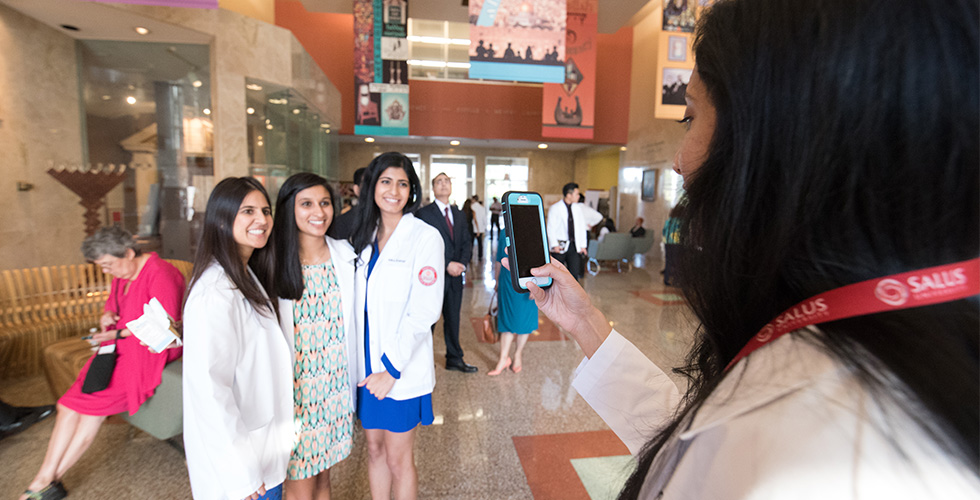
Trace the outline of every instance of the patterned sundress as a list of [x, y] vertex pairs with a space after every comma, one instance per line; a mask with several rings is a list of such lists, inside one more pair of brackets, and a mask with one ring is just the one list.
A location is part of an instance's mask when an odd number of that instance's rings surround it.
[[342, 312], [340, 289], [333, 265], [329, 260], [325, 263], [302, 267], [304, 286], [303, 297], [294, 305], [293, 314], [295, 330], [294, 397], [294, 427], [296, 431], [296, 442], [289, 461], [288, 479], [293, 480], [309, 478], [329, 468], [350, 454], [352, 447], [353, 418], [348, 383], [348, 358]]

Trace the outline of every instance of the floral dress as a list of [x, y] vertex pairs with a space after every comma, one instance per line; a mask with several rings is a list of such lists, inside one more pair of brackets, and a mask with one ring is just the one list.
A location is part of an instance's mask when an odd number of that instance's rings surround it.
[[329, 468], [350, 454], [352, 447], [353, 411], [348, 384], [348, 357], [342, 311], [341, 294], [333, 264], [329, 261], [322, 264], [303, 266], [304, 292], [302, 298], [294, 305], [293, 314], [295, 334], [294, 391], [294, 423], [296, 431], [296, 442], [289, 461], [288, 479], [295, 480], [312, 477]]

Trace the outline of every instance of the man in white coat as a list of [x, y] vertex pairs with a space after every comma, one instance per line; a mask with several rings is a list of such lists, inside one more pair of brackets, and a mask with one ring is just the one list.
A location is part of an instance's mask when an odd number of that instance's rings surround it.
[[471, 208], [473, 212], [474, 236], [477, 241], [478, 251], [478, 259], [482, 261], [484, 253], [483, 237], [487, 229], [487, 212], [484, 206], [480, 203], [477, 195], [473, 195], [472, 200]]
[[566, 184], [563, 188], [563, 199], [550, 207], [547, 216], [547, 223], [548, 243], [552, 257], [564, 264], [571, 274], [578, 280], [582, 278], [587, 251], [587, 225], [586, 216], [583, 212], [581, 204], [577, 203], [580, 195], [578, 185], [574, 182]]

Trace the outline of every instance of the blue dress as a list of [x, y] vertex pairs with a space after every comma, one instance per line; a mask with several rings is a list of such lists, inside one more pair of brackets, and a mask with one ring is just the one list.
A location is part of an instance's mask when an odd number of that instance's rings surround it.
[[[364, 429], [382, 429], [394, 432], [407, 432], [419, 425], [431, 425], [434, 420], [431, 393], [418, 397], [406, 400], [395, 400], [389, 397], [379, 401], [366, 387], [358, 387], [357, 408], [357, 413]], [[371, 375], [370, 328], [366, 300], [364, 313], [365, 325], [364, 331], [365, 363], [367, 375]], [[375, 240], [371, 257], [368, 266], [368, 286], [370, 286], [370, 277], [379, 257], [377, 242]], [[388, 372], [397, 379], [401, 374], [388, 362], [387, 357], [383, 355], [382, 360]]]
[[[529, 334], [538, 328], [538, 308], [528, 293], [518, 293], [513, 288], [509, 271], [501, 266], [498, 276], [498, 305], [497, 328], [500, 333]], [[496, 262], [507, 256], [505, 238], [498, 238], [498, 247], [496, 255]]]

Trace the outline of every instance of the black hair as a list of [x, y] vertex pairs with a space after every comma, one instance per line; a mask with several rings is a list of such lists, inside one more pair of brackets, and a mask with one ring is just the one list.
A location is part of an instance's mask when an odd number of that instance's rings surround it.
[[[681, 242], [689, 249], [680, 259], [683, 292], [701, 324], [686, 366], [678, 370], [689, 377], [689, 389], [678, 412], [646, 445], [619, 498], [636, 499], [655, 456], [687, 417], [697, 411], [724, 376], [724, 369], [751, 336], [782, 311], [818, 293], [876, 277], [974, 258], [980, 253], [980, 164], [978, 3], [974, 0], [889, 2], [870, 0], [721, 0], [701, 15], [695, 39], [696, 70], [716, 111], [716, 127], [703, 163], [687, 182]], [[978, 300], [974, 298], [930, 306], [820, 324], [819, 333], [793, 333], [815, 343], [846, 367], [877, 400], [896, 402], [938, 444], [976, 472], [980, 463], [980, 384]]]
[[574, 190], [579, 188], [579, 184], [572, 182], [568, 182], [570, 183], [565, 184], [562, 189], [563, 196], [567, 196], [568, 194], [573, 192]]
[[389, 168], [394, 167], [400, 168], [405, 171], [409, 181], [410, 191], [409, 199], [402, 211], [403, 215], [415, 211], [420, 203], [422, 189], [419, 178], [410, 159], [398, 152], [386, 152], [374, 158], [367, 168], [361, 190], [354, 228], [349, 240], [357, 255], [370, 244], [380, 221], [380, 211], [374, 200], [377, 183], [382, 173]]
[[279, 191], [276, 206], [272, 242], [277, 259], [276, 295], [285, 299], [301, 300], [304, 289], [304, 285], [299, 255], [299, 233], [295, 219], [295, 197], [300, 192], [313, 186], [323, 186], [329, 195], [334, 214], [338, 214], [334, 190], [323, 177], [312, 173], [305, 172], [292, 175], [284, 182]]
[[190, 290], [213, 261], [217, 261], [237, 289], [241, 292], [256, 311], [274, 317], [278, 316], [277, 302], [266, 297], [274, 297], [274, 249], [269, 244], [252, 252], [248, 264], [258, 279], [265, 293], [256, 285], [242, 265], [238, 245], [234, 238], [233, 226], [244, 198], [253, 191], [260, 191], [268, 204], [269, 196], [262, 184], [252, 177], [229, 177], [219, 182], [212, 191], [206, 207], [203, 229], [194, 262], [194, 271], [189, 288]]
[[356, 169], [353, 175], [353, 183], [360, 186], [364, 176], [366, 170], [365, 166], [360, 168]]

